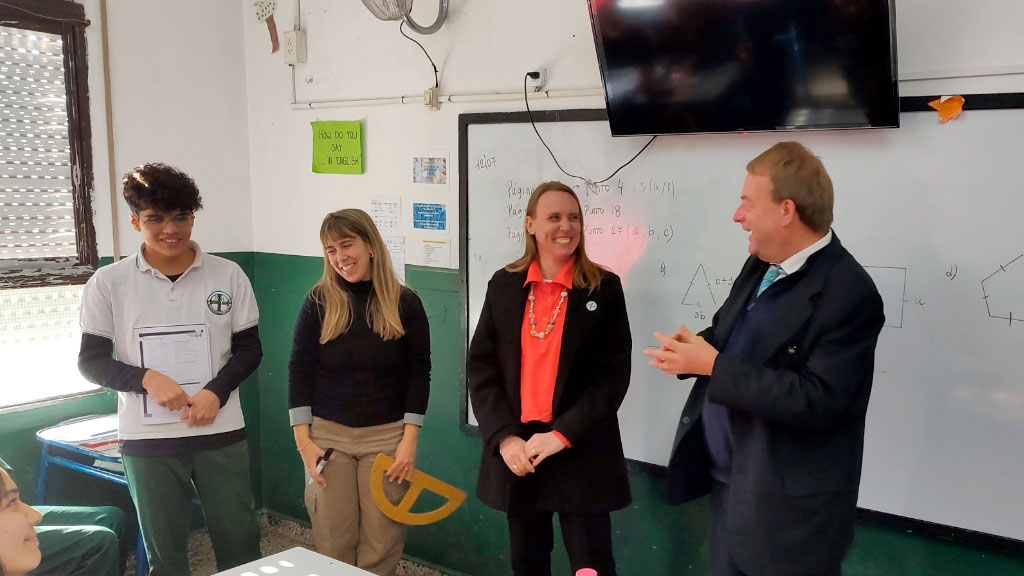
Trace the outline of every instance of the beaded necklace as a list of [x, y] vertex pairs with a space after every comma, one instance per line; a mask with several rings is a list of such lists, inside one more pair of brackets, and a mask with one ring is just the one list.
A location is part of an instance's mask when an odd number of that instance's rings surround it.
[[528, 297], [529, 303], [529, 310], [528, 315], [530, 327], [530, 335], [543, 340], [552, 330], [561, 307], [567, 296], [567, 291], [563, 290], [560, 294], [560, 298], [555, 308], [544, 332], [537, 332], [535, 324], [534, 306], [535, 300], [533, 283], [531, 283]]

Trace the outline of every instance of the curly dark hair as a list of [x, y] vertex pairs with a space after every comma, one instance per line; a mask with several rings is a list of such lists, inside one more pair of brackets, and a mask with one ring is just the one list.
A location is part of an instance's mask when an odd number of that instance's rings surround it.
[[137, 215], [144, 210], [155, 210], [161, 212], [185, 211], [194, 212], [202, 208], [202, 203], [199, 191], [193, 179], [182, 171], [163, 163], [150, 163], [138, 166], [127, 173], [122, 178], [124, 198], [132, 211]]

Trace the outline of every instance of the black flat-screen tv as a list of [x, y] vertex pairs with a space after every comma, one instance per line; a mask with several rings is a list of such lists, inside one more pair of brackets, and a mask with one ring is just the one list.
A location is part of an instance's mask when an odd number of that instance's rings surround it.
[[900, 125], [893, 0], [588, 0], [612, 135], [894, 127]]

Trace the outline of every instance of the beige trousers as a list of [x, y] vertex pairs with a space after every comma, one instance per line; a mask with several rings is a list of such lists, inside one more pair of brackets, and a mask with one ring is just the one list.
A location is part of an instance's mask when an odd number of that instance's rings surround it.
[[[383, 514], [373, 500], [370, 490], [371, 483], [370, 472], [377, 454], [382, 453], [393, 457], [404, 432], [404, 423], [400, 421], [382, 425], [357, 428], [345, 426], [325, 419], [314, 418], [311, 430], [311, 439], [323, 449], [334, 448], [335, 452], [322, 472], [327, 484], [323, 488], [309, 482], [307, 470], [305, 502], [312, 524], [317, 549], [320, 553], [381, 576], [395, 576], [402, 553], [406, 534], [406, 526], [392, 520]], [[386, 495], [393, 504], [400, 502], [408, 488], [408, 482], [401, 484], [389, 482], [386, 475], [383, 480]]]

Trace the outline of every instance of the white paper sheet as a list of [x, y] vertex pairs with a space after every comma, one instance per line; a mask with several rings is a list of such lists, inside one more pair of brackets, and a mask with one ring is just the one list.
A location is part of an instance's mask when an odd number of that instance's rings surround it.
[[449, 268], [451, 267], [451, 256], [450, 241], [443, 239], [425, 239], [421, 241], [421, 247], [422, 265], [427, 266]]
[[397, 196], [378, 196], [372, 198], [370, 204], [370, 215], [378, 229], [382, 237], [402, 236], [402, 222], [401, 197]]
[[401, 236], [383, 236], [382, 239], [388, 250], [392, 263], [393, 268], [400, 281], [405, 285], [405, 239]]
[[[191, 396], [199, 392], [212, 378], [212, 368], [209, 335], [209, 328], [204, 324], [163, 326], [136, 328], [134, 334], [141, 366], [162, 373], [176, 382]], [[177, 422], [181, 420], [181, 410], [172, 411], [160, 406], [147, 396], [143, 396], [139, 416], [142, 424], [151, 425]]]

